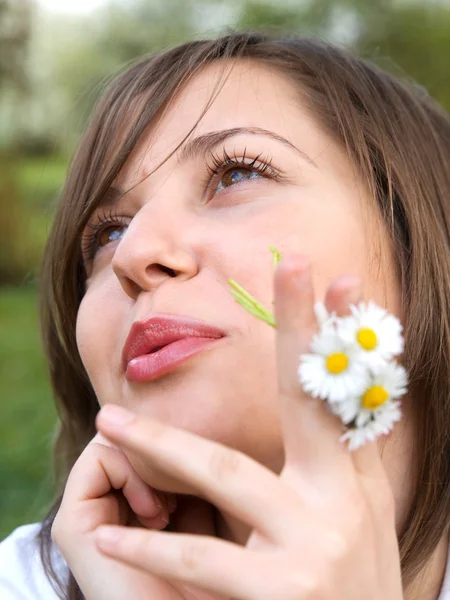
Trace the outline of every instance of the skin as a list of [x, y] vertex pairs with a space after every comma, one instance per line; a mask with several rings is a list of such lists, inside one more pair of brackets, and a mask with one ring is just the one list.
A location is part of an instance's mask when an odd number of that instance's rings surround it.
[[[174, 155], [154, 173], [147, 175], [183, 140], [209, 100], [220, 69], [211, 64], [184, 87], [157, 123], [142, 137], [115, 184], [128, 191], [113, 208], [119, 219], [119, 239], [106, 243], [87, 266], [89, 278], [77, 321], [77, 345], [101, 406], [112, 403], [242, 452], [278, 475], [286, 462], [278, 403], [275, 330], [240, 308], [228, 291], [228, 278], [238, 281], [267, 308], [274, 298], [272, 261], [268, 246], [272, 244], [284, 254], [294, 252], [310, 258], [315, 299], [324, 299], [329, 284], [344, 274], [356, 276], [365, 299], [371, 298], [401, 317], [400, 294], [388, 238], [370, 198], [343, 150], [323, 132], [301, 103], [298, 92], [285, 77], [263, 66], [245, 61], [235, 64], [229, 79], [191, 136], [233, 127], [262, 127], [283, 136], [308, 157], [264, 135], [239, 134], [223, 143], [228, 154], [250, 162], [260, 153], [259, 161], [272, 156], [272, 163], [287, 179], [278, 183], [261, 175], [250, 180], [248, 171], [239, 171], [246, 179], [234, 185], [225, 175], [214, 180], [205, 198], [202, 182], [207, 175], [204, 157], [179, 165]], [[149, 317], [153, 312], [167, 312], [196, 317], [222, 329], [228, 337], [154, 382], [131, 384], [125, 378], [121, 362], [122, 347], [133, 322]], [[415, 425], [405, 400], [403, 421], [379, 445], [383, 463], [395, 501], [395, 526], [400, 530], [410, 505], [414, 482], [413, 442]], [[407, 598], [436, 599], [441, 584], [446, 556], [447, 540], [443, 539], [419, 588], [409, 591]], [[250, 533], [249, 526], [219, 508], [217, 536], [244, 544]], [[161, 269], [161, 265], [176, 271], [176, 278]], [[214, 191], [220, 182], [226, 189]]]

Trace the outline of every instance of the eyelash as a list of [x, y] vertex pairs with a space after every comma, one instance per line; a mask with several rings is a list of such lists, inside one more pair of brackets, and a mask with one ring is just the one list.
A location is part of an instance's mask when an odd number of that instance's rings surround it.
[[282, 177], [279, 171], [272, 166], [272, 162], [270, 158], [264, 159], [260, 159], [261, 154], [257, 155], [256, 158], [249, 163], [245, 162], [246, 148], [244, 148], [243, 157], [238, 159], [235, 152], [231, 158], [223, 147], [220, 155], [212, 153], [209, 155], [212, 165], [207, 164], [207, 170], [210, 177], [203, 182], [205, 189], [209, 183], [211, 179], [215, 179], [222, 175], [231, 168], [243, 168], [257, 172], [260, 174], [266, 174], [267, 178], [281, 181]]
[[88, 262], [92, 261], [99, 246], [99, 239], [104, 230], [108, 228], [108, 226], [114, 226], [118, 227], [127, 225], [128, 223], [124, 222], [124, 218], [119, 215], [113, 210], [106, 210], [102, 213], [97, 214], [98, 221], [94, 224], [88, 222], [87, 226], [91, 231], [91, 233], [84, 233], [82, 240], [82, 253], [84, 260]]
[[[221, 154], [210, 153], [209, 157], [212, 163], [207, 165], [208, 177], [203, 180], [202, 184], [204, 189], [209, 189], [212, 184], [212, 180], [220, 179], [225, 173], [232, 168], [241, 168], [256, 172], [260, 174], [265, 174], [265, 177], [276, 181], [280, 181], [284, 178], [279, 171], [273, 167], [271, 159], [260, 158], [261, 154], [249, 163], [245, 162], [246, 147], [242, 158], [237, 158], [236, 153], [231, 158], [224, 148]], [[89, 262], [92, 261], [97, 251], [99, 242], [99, 237], [108, 226], [123, 226], [127, 224], [116, 212], [110, 210], [96, 216], [98, 220], [95, 224], [89, 223], [86, 226], [92, 231], [83, 235], [82, 251], [85, 261]]]

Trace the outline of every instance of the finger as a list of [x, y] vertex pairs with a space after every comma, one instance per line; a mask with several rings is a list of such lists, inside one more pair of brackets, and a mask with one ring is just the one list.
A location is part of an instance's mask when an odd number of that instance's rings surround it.
[[[284, 485], [276, 475], [246, 455], [181, 429], [177, 429], [114, 405], [104, 405], [97, 417], [97, 427], [109, 439], [124, 449], [140, 457], [139, 475], [149, 484], [159, 489], [164, 489], [163, 484], [169, 481], [171, 485], [179, 487], [166, 490], [177, 493], [188, 493], [205, 498], [214, 505], [233, 515], [243, 522], [258, 530], [270, 539], [279, 542], [293, 539], [294, 534], [292, 522], [300, 522], [303, 515], [299, 496], [291, 487]], [[159, 472], [163, 474], [163, 482], [151, 479]], [[143, 468], [146, 463], [151, 465], [147, 474]]]
[[[242, 600], [252, 600], [279, 597], [287, 597], [282, 593], [286, 583], [274, 573], [276, 564], [282, 561], [275, 555], [252, 552], [229, 542], [205, 536], [201, 536], [133, 530], [121, 527], [99, 527], [96, 533], [96, 540], [99, 550], [108, 556], [140, 570], [151, 573], [164, 579], [174, 580], [199, 587], [213, 593]], [[269, 572], [276, 583], [276, 590], [271, 586], [267, 576]]]
[[[313, 335], [318, 331], [314, 310], [314, 298], [311, 269], [308, 259], [301, 255], [292, 255], [279, 262], [275, 275], [275, 314], [277, 326], [277, 360], [280, 413], [285, 447], [286, 467], [282, 475], [298, 486], [305, 486], [305, 481], [315, 483], [325, 492], [343, 486], [345, 475], [353, 477], [350, 473], [351, 462], [348, 451], [339, 441], [343, 429], [337, 418], [328, 411], [323, 400], [312, 397], [304, 392], [298, 378], [299, 355], [309, 352]], [[322, 497], [328, 497], [322, 493]]]
[[[136, 588], [144, 589], [148, 597], [162, 597], [168, 587], [150, 575], [144, 576], [137, 570], [124, 566], [120, 569], [115, 569], [117, 563], [99, 553], [92, 534], [100, 524], [111, 523], [127, 523], [131, 511], [129, 505], [122, 492], [115, 489], [106, 473], [117, 470], [127, 469], [126, 458], [121, 451], [108, 440], [99, 435], [85, 449], [72, 469], [65, 488], [62, 503], [53, 523], [51, 534], [54, 542], [70, 567], [71, 571], [88, 598], [99, 600], [111, 599], [113, 589], [114, 597], [121, 598], [130, 598], [130, 580]], [[148, 514], [145, 504], [142, 513]], [[140, 494], [139, 483], [135, 490]], [[104, 466], [99, 468], [99, 461]], [[139, 512], [139, 505], [134, 507]], [[137, 475], [130, 474], [131, 479]], [[116, 485], [120, 488], [120, 480]], [[135, 493], [131, 490], [132, 498]], [[113, 480], [119, 479], [114, 476]]]
[[330, 312], [335, 312], [337, 316], [343, 316], [351, 314], [350, 305], [359, 303], [362, 299], [362, 291], [360, 278], [354, 275], [342, 275], [333, 281], [328, 288], [325, 297], [325, 305], [329, 313]]
[[[159, 519], [161, 511], [161, 506], [151, 489], [137, 474], [122, 451], [112, 446], [110, 442], [106, 445], [100, 442], [101, 438], [96, 436], [83, 453], [83, 460], [75, 465], [66, 486], [66, 494], [77, 502], [87, 502], [103, 498], [105, 504], [110, 502], [112, 498], [110, 491], [115, 490], [120, 490], [134, 513], [142, 518]], [[87, 471], [84, 465], [86, 461], [92, 466]], [[83, 476], [78, 476], [78, 470], [83, 471]], [[84, 485], [79, 485], [81, 480]]]
[[146, 527], [153, 529], [163, 529], [170, 523], [170, 515], [175, 509], [174, 501], [170, 499], [170, 495], [150, 487], [154, 496], [156, 504], [159, 506], [160, 511], [156, 517], [144, 518], [139, 517], [139, 521]]
[[[151, 496], [151, 503], [155, 505], [156, 509], [150, 511], [150, 516], [147, 516], [146, 512], [143, 513], [135, 512], [138, 522], [149, 528], [164, 529], [169, 522], [169, 515], [176, 509], [176, 501], [175, 496], [149, 488]], [[91, 442], [92, 443], [97, 443], [117, 450], [121, 452], [120, 449], [100, 433], [98, 432]], [[135, 494], [133, 493], [132, 503], [134, 504], [134, 498]], [[133, 469], [132, 465], [129, 463], [130, 468]]]
[[[343, 316], [351, 314], [350, 305], [358, 305], [362, 300], [362, 289], [360, 279], [353, 275], [343, 275], [334, 282], [328, 289], [325, 301], [325, 306], [329, 312], [335, 312], [337, 316]], [[378, 446], [376, 441], [369, 441], [350, 453], [355, 469], [358, 474], [370, 474], [374, 477], [380, 479], [385, 479], [385, 473], [382, 464]]]

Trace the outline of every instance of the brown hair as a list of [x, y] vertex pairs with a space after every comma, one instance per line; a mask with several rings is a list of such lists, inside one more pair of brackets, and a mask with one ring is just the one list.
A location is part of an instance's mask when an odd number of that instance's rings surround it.
[[299, 91], [299, 101], [306, 102], [317, 123], [343, 147], [363, 177], [391, 236], [401, 284], [405, 322], [406, 353], [404, 359], [411, 381], [410, 389], [417, 421], [417, 481], [411, 509], [399, 538], [404, 588], [408, 586], [425, 565], [448, 526], [450, 511], [450, 202], [450, 118], [421, 88], [402, 81], [341, 49], [316, 39], [299, 38], [260, 31], [229, 31], [217, 39], [191, 41], [139, 61], [112, 82], [96, 108], [71, 165], [46, 250], [41, 283], [41, 308], [43, 333], [60, 423], [55, 449], [59, 479], [59, 495], [43, 523], [39, 537], [43, 562], [47, 572], [64, 598], [74, 599], [83, 597], [72, 575], [69, 584], [58, 583], [50, 559], [52, 523], [61, 501], [62, 490], [72, 466], [95, 433], [94, 419], [99, 405], [79, 355], [75, 337], [77, 311], [84, 292], [85, 276], [80, 247], [80, 234], [94, 208], [105, 195], [145, 128], [159, 117], [179, 88], [204, 66], [213, 61], [252, 59], [288, 76]]

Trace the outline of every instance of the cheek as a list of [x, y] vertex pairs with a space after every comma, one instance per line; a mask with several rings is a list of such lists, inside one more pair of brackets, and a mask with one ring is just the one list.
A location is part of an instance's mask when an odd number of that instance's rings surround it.
[[98, 321], [95, 317], [97, 313], [92, 302], [90, 302], [90, 297], [88, 292], [84, 297], [80, 305], [77, 317], [76, 330], [76, 336], [77, 346], [84, 366], [90, 378], [95, 365], [95, 356], [99, 356], [97, 345], [100, 339], [97, 333]]
[[322, 189], [302, 191], [295, 190], [284, 196], [283, 202], [278, 205], [271, 215], [268, 235], [282, 254], [293, 251], [305, 254], [310, 258], [313, 266], [314, 285], [318, 298], [322, 299], [328, 286], [332, 280], [343, 274], [352, 273], [364, 278], [368, 263], [368, 249], [365, 232], [357, 208], [349, 206], [349, 200], [340, 198], [337, 191], [333, 196]]
[[77, 346], [84, 366], [95, 388], [95, 381], [105, 364], [115, 358], [115, 336], [118, 308], [117, 302], [113, 300], [107, 289], [101, 286], [91, 286], [87, 291], [80, 305], [77, 317], [76, 330]]
[[317, 299], [323, 299], [330, 283], [339, 276], [346, 274], [354, 274], [362, 279], [365, 300], [372, 299], [400, 316], [399, 288], [390, 241], [379, 218], [370, 207], [370, 200], [357, 194], [354, 190], [336, 185], [332, 186], [324, 184], [304, 191], [300, 190], [289, 191], [271, 215], [269, 233], [274, 241], [274, 245], [282, 252], [295, 251], [308, 255], [312, 261], [314, 284]]

